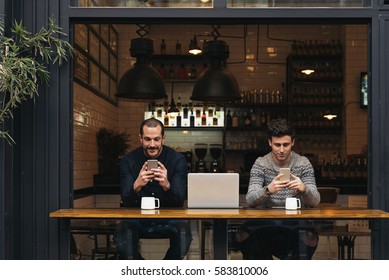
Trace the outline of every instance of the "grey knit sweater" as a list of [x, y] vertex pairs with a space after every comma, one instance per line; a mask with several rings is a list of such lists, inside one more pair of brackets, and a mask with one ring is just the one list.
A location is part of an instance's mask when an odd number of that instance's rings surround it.
[[262, 157], [257, 158], [250, 172], [250, 177], [248, 191], [246, 195], [246, 201], [250, 207], [262, 206], [267, 207], [284, 206], [286, 197], [294, 196], [301, 199], [302, 207], [313, 207], [318, 205], [320, 201], [320, 195], [317, 189], [315, 180], [313, 167], [307, 158], [296, 153], [292, 152], [291, 155], [291, 159], [289, 165], [292, 174], [300, 178], [307, 188], [306, 192], [304, 193], [293, 194], [293, 190], [284, 189], [269, 196], [266, 195], [265, 189], [279, 173], [280, 169], [273, 160], [271, 153], [269, 153]]

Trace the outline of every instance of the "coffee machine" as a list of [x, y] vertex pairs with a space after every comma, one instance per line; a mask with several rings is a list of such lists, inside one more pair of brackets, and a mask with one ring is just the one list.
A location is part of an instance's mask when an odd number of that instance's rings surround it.
[[210, 144], [210, 153], [213, 159], [213, 160], [210, 167], [210, 172], [215, 173], [219, 173], [222, 171], [221, 164], [219, 160], [221, 156], [222, 152], [222, 145], [220, 144]]
[[195, 172], [200, 172], [198, 173], [207, 172], [206, 164], [204, 160], [205, 157], [207, 153], [208, 145], [204, 143], [198, 143], [194, 144], [194, 151], [196, 156], [198, 160], [196, 163], [195, 168]]

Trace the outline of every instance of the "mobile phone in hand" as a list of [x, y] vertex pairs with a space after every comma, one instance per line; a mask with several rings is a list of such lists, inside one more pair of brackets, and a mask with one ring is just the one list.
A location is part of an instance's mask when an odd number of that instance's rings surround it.
[[282, 174], [282, 175], [279, 179], [279, 180], [284, 181], [290, 181], [290, 168], [280, 168], [280, 174]]
[[154, 159], [151, 159], [147, 160], [147, 170], [150, 170], [154, 168], [158, 168], [158, 160]]

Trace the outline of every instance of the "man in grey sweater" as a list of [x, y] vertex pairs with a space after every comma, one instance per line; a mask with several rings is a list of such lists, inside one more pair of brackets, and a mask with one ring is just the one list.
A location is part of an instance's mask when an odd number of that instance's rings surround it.
[[[250, 207], [263, 206], [268, 207], [281, 206], [285, 206], [285, 199], [288, 197], [295, 197], [300, 198], [303, 206], [313, 207], [318, 205], [320, 201], [320, 195], [317, 189], [312, 165], [307, 158], [292, 151], [295, 141], [295, 130], [285, 119], [275, 119], [270, 124], [268, 128], [268, 143], [271, 148], [271, 152], [264, 156], [257, 159], [251, 169], [248, 191], [246, 195], [246, 201]], [[281, 180], [280, 168], [289, 167], [292, 179], [288, 182]]]
[[[286, 119], [275, 119], [270, 123], [267, 131], [268, 137], [268, 143], [271, 148], [271, 152], [257, 159], [251, 169], [248, 191], [246, 195], [246, 201], [250, 207], [260, 207], [264, 208], [285, 206], [285, 201], [287, 197], [295, 197], [300, 198], [302, 207], [314, 207], [318, 205], [320, 201], [320, 195], [317, 189], [312, 165], [307, 158], [292, 151], [295, 141], [295, 129]], [[282, 259], [290, 259], [301, 258], [305, 250], [304, 258], [311, 258], [316, 248], [318, 239], [317, 234], [311, 229], [307, 229], [307, 224], [301, 221], [288, 221], [257, 221], [247, 222], [244, 227], [249, 233], [249, 237], [242, 244], [242, 252], [245, 259], [271, 259], [275, 256]], [[281, 179], [280, 168], [286, 168], [290, 168], [291, 180], [287, 180]]]

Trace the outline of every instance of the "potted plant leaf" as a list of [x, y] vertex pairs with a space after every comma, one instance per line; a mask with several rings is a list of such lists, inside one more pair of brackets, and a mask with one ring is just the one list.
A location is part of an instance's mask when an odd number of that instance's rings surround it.
[[56, 63], [60, 64], [67, 60], [68, 54], [71, 54], [72, 48], [69, 42], [58, 37], [65, 35], [52, 19], [50, 19], [47, 28], [42, 28], [35, 34], [28, 32], [23, 26], [22, 22], [14, 22], [9, 36], [5, 36], [4, 25], [4, 21], [0, 17], [0, 138], [6, 139], [10, 144], [15, 142], [7, 130], [3, 130], [3, 125], [6, 119], [13, 118], [13, 110], [22, 102], [29, 99], [34, 99], [38, 94], [38, 88], [39, 84], [47, 85], [50, 78], [50, 74], [48, 70], [48, 65]]
[[128, 141], [130, 135], [125, 132], [122, 132], [107, 128], [103, 127], [99, 129], [96, 135], [97, 139], [98, 156], [99, 170], [99, 174], [110, 176], [118, 176], [118, 165], [121, 158], [126, 152], [129, 147]]

